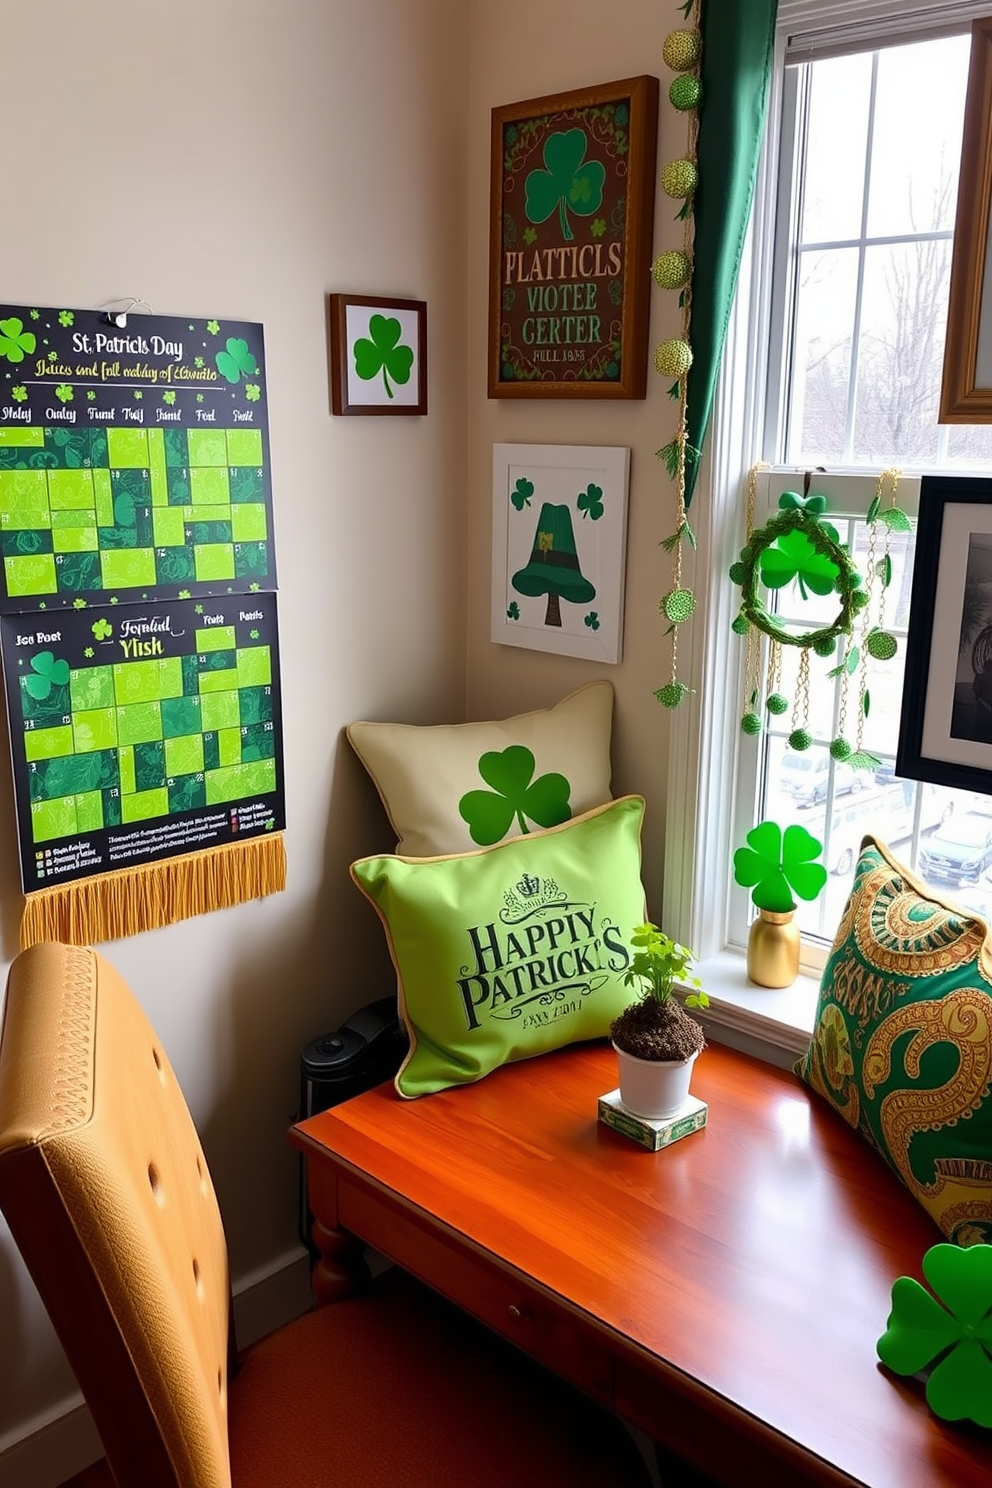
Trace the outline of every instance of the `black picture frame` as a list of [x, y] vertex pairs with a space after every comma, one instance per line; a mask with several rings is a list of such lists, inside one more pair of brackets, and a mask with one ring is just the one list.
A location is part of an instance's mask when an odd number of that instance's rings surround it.
[[898, 776], [992, 795], [992, 478], [968, 476], [925, 476], [921, 479], [919, 511], [896, 769]]

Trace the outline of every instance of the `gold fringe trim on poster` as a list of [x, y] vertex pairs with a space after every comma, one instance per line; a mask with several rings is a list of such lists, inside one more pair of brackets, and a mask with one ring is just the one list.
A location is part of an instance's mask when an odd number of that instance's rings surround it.
[[233, 906], [285, 889], [286, 861], [283, 834], [274, 833], [86, 878], [59, 886], [38, 890], [26, 896], [20, 930], [21, 949], [43, 941], [58, 941], [81, 946], [119, 939], [215, 910]]

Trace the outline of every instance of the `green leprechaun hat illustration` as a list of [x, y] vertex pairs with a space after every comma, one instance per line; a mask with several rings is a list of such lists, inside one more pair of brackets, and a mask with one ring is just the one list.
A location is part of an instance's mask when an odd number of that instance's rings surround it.
[[581, 605], [592, 600], [596, 593], [595, 586], [582, 575], [574, 538], [570, 509], [567, 505], [544, 503], [541, 510], [529, 564], [511, 577], [512, 588], [530, 598], [546, 594], [548, 598], [544, 624], [561, 627], [560, 599]]

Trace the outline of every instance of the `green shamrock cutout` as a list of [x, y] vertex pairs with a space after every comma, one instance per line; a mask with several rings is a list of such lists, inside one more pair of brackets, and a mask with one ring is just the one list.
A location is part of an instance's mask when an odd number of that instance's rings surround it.
[[113, 633], [111, 624], [105, 619], [101, 617], [91, 626], [91, 630], [96, 640], [101, 641], [109, 638]]
[[584, 625], [594, 631], [599, 629], [601, 623], [597, 611], [590, 611], [584, 618]]
[[23, 677], [24, 690], [36, 701], [44, 701], [49, 697], [54, 686], [65, 686], [70, 680], [70, 670], [68, 662], [63, 659], [56, 660], [52, 651], [46, 650], [36, 654], [31, 660], [32, 673]]
[[406, 384], [410, 378], [414, 355], [412, 348], [401, 343], [402, 327], [398, 319], [375, 314], [369, 320], [369, 337], [356, 340], [353, 350], [357, 377], [365, 381], [371, 381], [381, 373], [387, 395], [391, 400], [394, 396], [389, 380], [390, 375], [397, 384]]
[[752, 889], [752, 900], [756, 907], [775, 913], [787, 913], [797, 908], [790, 889], [802, 899], [813, 900], [827, 882], [827, 871], [823, 865], [812, 861], [822, 852], [822, 845], [803, 826], [789, 825], [783, 834], [778, 824], [769, 820], [760, 823], [745, 835], [748, 846], [736, 849], [734, 856], [734, 877], [739, 885]]
[[809, 598], [808, 591], [820, 596], [832, 593], [840, 571], [829, 556], [818, 551], [803, 531], [795, 530], [780, 534], [773, 544], [762, 551], [760, 559], [760, 573], [762, 582], [770, 589], [780, 589], [793, 580], [797, 581], [803, 601]]
[[206, 329], [210, 334], [215, 335], [219, 333], [220, 327], [219, 322], [213, 319], [206, 322]]
[[74, 394], [72, 386], [65, 383], [60, 383], [55, 389], [55, 395], [63, 404], [73, 400]]
[[260, 386], [256, 384], [245, 383], [245, 394], [247, 401], [256, 402], [260, 399]]
[[523, 510], [525, 506], [529, 507], [531, 498], [534, 492], [534, 483], [525, 477], [520, 477], [516, 481], [514, 489], [510, 496], [511, 503], [518, 512]]
[[587, 138], [584, 129], [574, 128], [567, 131], [551, 134], [545, 143], [543, 157], [546, 169], [529, 172], [525, 182], [525, 212], [531, 222], [544, 223], [557, 207], [563, 239], [570, 242], [574, 236], [568, 216], [568, 208], [580, 216], [590, 216], [602, 206], [605, 168], [599, 160], [585, 161]]
[[584, 520], [587, 516], [594, 521], [598, 520], [603, 515], [604, 507], [602, 499], [602, 488], [590, 482], [585, 492], [579, 494], [577, 498], [577, 509], [582, 512]]
[[27, 389], [22, 385], [16, 385], [11, 390], [11, 394], [15, 401], [22, 402], [26, 400], [28, 396]]
[[897, 1375], [912, 1375], [934, 1364], [926, 1383], [926, 1401], [935, 1414], [949, 1421], [968, 1419], [983, 1427], [992, 1427], [992, 1245], [978, 1243], [966, 1248], [943, 1242], [930, 1248], [923, 1257], [922, 1270], [936, 1298], [912, 1277], [898, 1277], [892, 1287], [892, 1307], [885, 1332], [876, 1343], [879, 1360]]
[[218, 370], [231, 385], [240, 382], [242, 374], [246, 376], [255, 374], [258, 370], [258, 365], [245, 340], [241, 338], [229, 338], [226, 343], [226, 350], [217, 353], [214, 359]]
[[170, 406], [175, 404], [176, 400], [176, 395], [175, 391], [170, 389], [165, 391], [163, 394], [163, 402]]
[[527, 818], [541, 827], [552, 827], [570, 819], [569, 782], [562, 774], [548, 773], [533, 781], [535, 758], [530, 749], [520, 745], [512, 745], [501, 751], [491, 751], [482, 755], [478, 763], [479, 774], [492, 791], [475, 790], [467, 793], [459, 800], [459, 813], [468, 825], [471, 839], [481, 846], [492, 845], [505, 837], [516, 819], [519, 834], [529, 834]]
[[519, 606], [516, 601], [512, 601], [507, 609], [507, 618], [514, 621], [519, 620], [521, 613]]
[[36, 338], [33, 332], [24, 331], [23, 323], [19, 318], [13, 317], [0, 322], [0, 355], [13, 363], [23, 362], [25, 354], [31, 355], [36, 349]]
[[66, 310], [59, 311], [58, 321], [61, 326], [66, 328], [71, 327], [74, 323], [74, 315], [72, 311]]

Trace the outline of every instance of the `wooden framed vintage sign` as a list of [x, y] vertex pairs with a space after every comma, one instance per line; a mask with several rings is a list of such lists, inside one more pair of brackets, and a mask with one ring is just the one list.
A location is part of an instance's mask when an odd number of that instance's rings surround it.
[[491, 217], [488, 393], [493, 398], [528, 397], [644, 398], [646, 390], [649, 292], [659, 87], [656, 77], [642, 77], [497, 108], [492, 113]]

